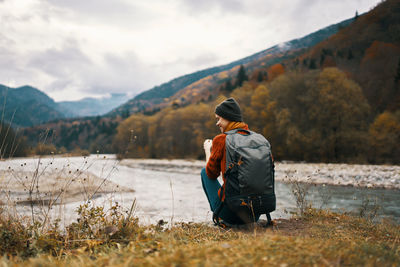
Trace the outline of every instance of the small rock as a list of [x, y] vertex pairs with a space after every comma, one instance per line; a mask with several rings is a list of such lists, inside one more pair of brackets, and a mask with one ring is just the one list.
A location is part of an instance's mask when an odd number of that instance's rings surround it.
[[119, 230], [116, 226], [112, 225], [113, 226], [108, 226], [104, 228], [105, 235], [106, 234], [110, 236], [112, 236], [114, 234]]
[[223, 243], [222, 245], [221, 243], [221, 247], [226, 249], [231, 248], [231, 245], [227, 243]]

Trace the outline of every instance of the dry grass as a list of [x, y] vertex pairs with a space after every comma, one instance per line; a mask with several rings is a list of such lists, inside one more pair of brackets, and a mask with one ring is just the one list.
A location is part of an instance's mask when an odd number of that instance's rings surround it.
[[[98, 231], [91, 234], [85, 231], [84, 217], [88, 218], [87, 214], [73, 227], [73, 236], [54, 231], [42, 236], [40, 240], [47, 240], [47, 249], [41, 247], [35, 255], [24, 256], [23, 251], [17, 251], [4, 256], [0, 261], [3, 266], [48, 266], [52, 265], [65, 266], [75, 265], [96, 266], [194, 266], [266, 266], [309, 266], [313, 265], [324, 266], [339, 266], [343, 265], [362, 266], [396, 266], [400, 261], [400, 226], [385, 222], [374, 224], [367, 220], [320, 210], [309, 209], [302, 218], [293, 218], [289, 220], [276, 220], [273, 228], [256, 227], [246, 230], [226, 230], [205, 224], [191, 223], [181, 223], [168, 228], [161, 221], [158, 225], [140, 226], [135, 219], [122, 214], [102, 216], [107, 219], [98, 223]], [[114, 217], [115, 233], [104, 233], [104, 226], [111, 224]], [[49, 240], [58, 240], [53, 245]], [[4, 234], [4, 223], [0, 226]], [[79, 236], [80, 241], [72, 240]]]
[[[116, 203], [109, 209], [93, 206], [90, 201], [86, 201], [77, 209], [78, 219], [64, 229], [60, 228], [58, 220], [50, 220], [47, 214], [24, 217], [16, 217], [7, 212], [6, 205], [0, 204], [0, 265], [5, 266], [112, 266], [244, 266], [339, 266], [343, 265], [362, 266], [396, 266], [400, 261], [400, 226], [388, 221], [377, 223], [371, 220], [322, 210], [310, 209], [306, 202], [307, 189], [298, 194], [302, 209], [298, 209], [300, 215], [289, 220], [275, 220], [274, 227], [264, 228], [256, 225], [246, 229], [223, 229], [202, 223], [176, 223], [170, 228], [166, 222], [161, 221], [156, 225], [142, 226], [134, 215], [135, 203], [129, 209], [125, 209]], [[49, 189], [41, 182], [46, 176], [46, 171], [41, 171], [39, 161], [36, 170], [27, 186], [31, 193], [37, 192], [41, 204], [44, 198], [38, 194]], [[72, 188], [72, 183], [79, 180], [90, 166], [71, 171], [67, 169], [60, 170], [62, 174], [66, 171], [68, 186]], [[103, 189], [107, 176], [98, 185], [93, 187], [97, 191]], [[3, 175], [18, 181], [24, 181], [15, 171], [13, 176]], [[83, 183], [85, 191], [89, 192], [89, 178]], [[63, 175], [48, 175], [55, 178]], [[295, 190], [303, 190], [300, 186]]]

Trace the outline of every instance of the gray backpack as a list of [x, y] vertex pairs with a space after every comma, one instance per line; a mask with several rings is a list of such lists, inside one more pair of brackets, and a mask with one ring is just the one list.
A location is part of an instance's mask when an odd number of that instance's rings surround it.
[[[254, 222], [261, 214], [266, 214], [268, 220], [268, 224], [271, 224], [271, 219], [269, 213], [275, 210], [276, 206], [276, 199], [274, 189], [274, 164], [271, 151], [271, 147], [268, 141], [260, 134], [254, 132], [241, 129], [236, 129], [227, 132], [226, 140], [225, 144], [226, 148], [226, 170], [225, 175], [226, 179], [225, 190], [225, 199], [221, 207], [225, 204], [234, 212], [239, 216], [244, 223]], [[217, 219], [218, 221], [218, 214], [214, 214]]]

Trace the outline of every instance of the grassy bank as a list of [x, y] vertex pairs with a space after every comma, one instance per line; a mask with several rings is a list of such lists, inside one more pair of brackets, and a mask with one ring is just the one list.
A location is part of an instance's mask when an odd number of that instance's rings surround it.
[[128, 210], [124, 212], [117, 206], [106, 212], [101, 208], [81, 206], [78, 221], [72, 224], [64, 231], [57, 230], [56, 225], [45, 230], [33, 225], [23, 228], [22, 223], [3, 216], [0, 227], [0, 245], [3, 256], [0, 260], [1, 266], [48, 266], [52, 265], [65, 266], [75, 265], [96, 266], [128, 266], [139, 265], [148, 266], [152, 265], [161, 266], [253, 266], [290, 266], [294, 265], [305, 266], [315, 265], [324, 266], [353, 265], [358, 266], [394, 266], [400, 263], [400, 226], [387, 222], [373, 223], [368, 220], [331, 212], [310, 209], [301, 217], [295, 217], [289, 220], [276, 220], [274, 226], [269, 228], [255, 227], [247, 229], [222, 229], [210, 225], [194, 223], [175, 224], [171, 229], [161, 222], [157, 225], [141, 226]]

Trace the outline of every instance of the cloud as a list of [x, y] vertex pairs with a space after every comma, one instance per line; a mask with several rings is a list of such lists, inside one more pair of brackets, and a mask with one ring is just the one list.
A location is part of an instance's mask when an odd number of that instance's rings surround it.
[[38, 53], [32, 57], [27, 65], [33, 69], [39, 70], [47, 75], [52, 77], [52, 82], [46, 86], [46, 90], [51, 93], [59, 92], [53, 95], [57, 97], [60, 92], [79, 91], [85, 95], [105, 95], [111, 93], [117, 93], [128, 92], [135, 94], [142, 90], [146, 89], [152, 85], [151, 78], [158, 76], [150, 70], [133, 52], [122, 53], [120, 56], [115, 53], [109, 53], [102, 55], [102, 60], [99, 62], [95, 62], [81, 50], [75, 41], [69, 41], [62, 49], [50, 49]]
[[200, 66], [211, 66], [219, 63], [216, 62], [219, 62], [219, 57], [217, 54], [210, 52], [203, 52], [205, 53], [200, 53], [195, 55], [194, 57], [186, 59], [188, 65], [191, 66], [198, 68]]
[[221, 0], [217, 1], [213, 0], [204, 0], [200, 1], [196, 0], [181, 0], [181, 5], [185, 7], [187, 11], [191, 13], [192, 14], [196, 14], [196, 15], [204, 13], [209, 12], [216, 9], [221, 13], [228, 12], [239, 13], [243, 11], [244, 9], [244, 1], [236, 0]]
[[61, 48], [52, 48], [37, 52], [31, 52], [31, 57], [27, 65], [28, 67], [40, 70], [49, 75], [55, 78], [62, 77], [74, 77], [76, 74], [76, 72], [80, 72], [83, 70], [88, 70], [93, 64], [89, 58], [81, 51], [77, 44], [75, 40], [67, 40], [66, 44]]
[[0, 42], [0, 84], [4, 84], [8, 86], [13, 87], [25, 85], [35, 85], [36, 83], [40, 84], [46, 79], [41, 79], [40, 73], [36, 70], [27, 68], [26, 65], [27, 57], [22, 56], [19, 52], [14, 49], [15, 41], [10, 38], [2, 38], [5, 36], [0, 36], [1, 41]]
[[246, 1], [234, 0], [154, 0], [150, 1], [128, 0], [29, 0], [16, 0], [10, 1], [0, 0], [0, 84], [11, 81], [18, 86], [28, 84], [46, 92], [58, 100], [125, 92], [138, 93], [182, 75], [206, 68], [229, 63], [277, 44], [303, 36], [330, 24], [352, 17], [357, 9], [360, 13], [380, 0], [284, 0], [280, 1], [264, 0], [250, 0]]
[[42, 0], [50, 6], [58, 8], [60, 10], [64, 11], [64, 16], [86, 23], [98, 23], [119, 26], [117, 27], [136, 28], [145, 27], [147, 23], [156, 18], [155, 15], [150, 12], [139, 2], [131, 1], [115, 0], [111, 1], [107, 0], [88, 0], [84, 1], [78, 0]]
[[138, 56], [133, 52], [120, 53], [122, 54], [110, 53], [104, 55], [104, 64], [89, 76], [91, 86], [90, 90], [95, 90], [105, 94], [106, 93], [118, 93], [126, 91], [135, 94], [141, 90], [148, 89], [152, 84], [152, 80], [158, 80], [157, 73], [152, 72], [150, 68], [140, 60]]

